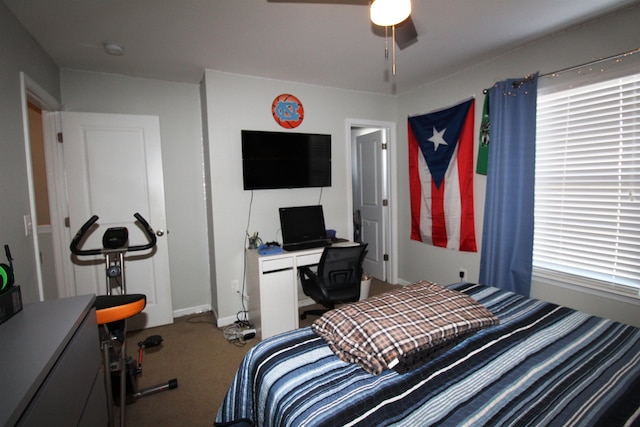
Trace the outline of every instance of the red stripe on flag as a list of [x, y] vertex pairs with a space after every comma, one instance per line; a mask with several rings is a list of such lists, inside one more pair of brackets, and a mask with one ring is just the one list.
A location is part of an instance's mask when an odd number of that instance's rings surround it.
[[460, 137], [458, 157], [459, 166], [458, 170], [461, 202], [460, 251], [477, 252], [475, 234], [473, 176], [473, 162], [474, 114], [474, 110], [475, 100], [474, 100], [467, 115]]
[[409, 123], [407, 123], [408, 127], [409, 171], [410, 200], [411, 214], [411, 240], [422, 241], [420, 230], [420, 221], [421, 189], [420, 176], [418, 168], [418, 157], [420, 150]]

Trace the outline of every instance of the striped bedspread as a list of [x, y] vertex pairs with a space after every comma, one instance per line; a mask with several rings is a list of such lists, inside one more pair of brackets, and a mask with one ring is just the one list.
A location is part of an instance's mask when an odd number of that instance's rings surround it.
[[246, 419], [259, 426], [376, 426], [389, 425], [416, 426], [439, 425], [453, 426], [472, 425], [503, 426], [509, 425], [596, 426], [640, 426], [640, 329], [493, 288], [463, 283], [453, 287], [477, 299], [500, 319], [500, 324], [477, 332], [440, 356], [405, 375], [389, 370], [373, 376], [358, 365], [341, 361], [309, 327], [273, 337], [257, 345], [247, 353], [216, 417], [217, 423]]

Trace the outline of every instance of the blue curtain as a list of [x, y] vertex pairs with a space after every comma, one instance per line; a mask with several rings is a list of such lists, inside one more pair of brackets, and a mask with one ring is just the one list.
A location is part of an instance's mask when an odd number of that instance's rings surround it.
[[536, 124], [537, 74], [523, 79], [512, 79], [497, 83], [489, 90], [490, 104], [490, 139], [488, 161], [485, 207], [479, 282], [484, 284], [515, 292], [526, 296], [530, 294], [532, 262], [534, 216], [535, 142]]

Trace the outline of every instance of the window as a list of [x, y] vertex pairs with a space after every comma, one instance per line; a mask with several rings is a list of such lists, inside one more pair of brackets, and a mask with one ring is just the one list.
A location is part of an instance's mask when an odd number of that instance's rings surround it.
[[535, 228], [533, 262], [534, 276], [541, 277], [572, 285], [585, 286], [640, 299], [640, 73], [620, 78], [538, 96], [536, 158], [535, 204]]

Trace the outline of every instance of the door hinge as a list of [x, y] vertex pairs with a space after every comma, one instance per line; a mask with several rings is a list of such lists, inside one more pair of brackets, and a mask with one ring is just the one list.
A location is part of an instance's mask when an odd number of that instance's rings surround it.
[[388, 207], [388, 199], [383, 199], [382, 202], [382, 206], [386, 207], [387, 205]]
[[383, 260], [385, 261], [389, 261], [389, 256], [388, 254], [384, 254], [383, 256]]
[[63, 134], [62, 132], [58, 132], [57, 135], [57, 142], [62, 143], [63, 143]]
[[382, 150], [386, 150], [387, 148], [387, 143], [382, 143]]
[[64, 225], [66, 228], [70, 228], [70, 219], [69, 217], [65, 217], [64, 220]]

